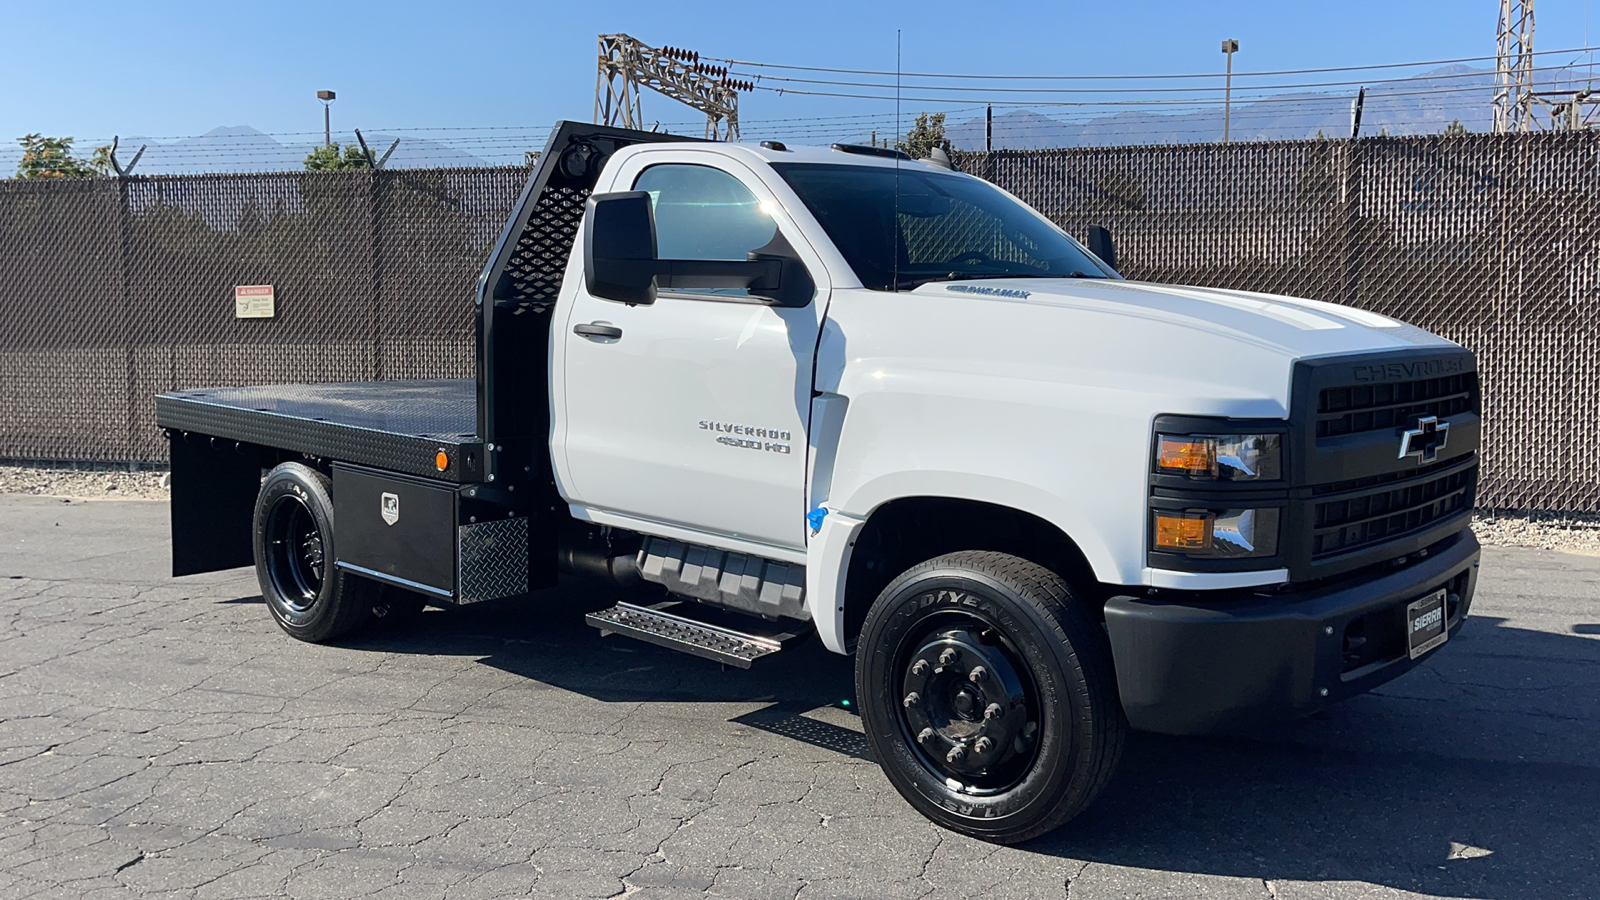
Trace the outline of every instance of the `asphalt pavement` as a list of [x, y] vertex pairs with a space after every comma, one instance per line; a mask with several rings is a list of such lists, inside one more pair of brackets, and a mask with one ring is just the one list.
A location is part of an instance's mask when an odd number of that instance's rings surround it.
[[997, 847], [939, 830], [902, 802], [879, 771], [844, 701], [852, 695], [851, 661], [809, 643], [745, 672], [593, 631], [581, 614], [615, 599], [589, 586], [458, 611], [429, 610], [409, 627], [319, 647], [290, 640], [270, 622], [250, 569], [170, 579], [164, 504], [0, 495], [0, 898], [487, 897], [962, 897], [1381, 898], [1417, 896], [1549, 900], [1600, 895], [1600, 558], [1516, 548], [1488, 548], [1473, 619], [1429, 664], [1371, 694], [1274, 733], [1214, 739], [1133, 738], [1115, 783], [1087, 815], [1022, 847]]

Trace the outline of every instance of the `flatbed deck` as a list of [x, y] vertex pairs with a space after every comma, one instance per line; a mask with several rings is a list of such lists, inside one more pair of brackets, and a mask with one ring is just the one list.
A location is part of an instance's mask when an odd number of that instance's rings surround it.
[[[156, 398], [157, 424], [165, 429], [264, 446], [455, 483], [474, 483], [482, 478], [483, 443], [477, 432], [477, 392], [471, 378], [197, 389], [162, 394]], [[434, 463], [440, 450], [448, 456], [448, 466], [441, 472]]]

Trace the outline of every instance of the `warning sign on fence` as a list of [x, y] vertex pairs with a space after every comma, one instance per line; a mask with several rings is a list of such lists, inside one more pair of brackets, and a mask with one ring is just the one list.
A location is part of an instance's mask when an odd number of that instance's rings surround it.
[[270, 318], [275, 316], [274, 290], [272, 285], [235, 286], [236, 318]]

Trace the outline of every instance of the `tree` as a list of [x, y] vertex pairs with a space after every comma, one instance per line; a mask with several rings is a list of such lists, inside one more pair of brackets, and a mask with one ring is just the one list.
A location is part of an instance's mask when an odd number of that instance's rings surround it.
[[932, 150], [936, 147], [949, 151], [950, 143], [945, 137], [945, 113], [936, 113], [930, 114], [925, 112], [918, 115], [911, 131], [907, 133], [906, 140], [898, 143], [898, 148], [914, 158], [925, 158], [931, 155]]
[[354, 144], [342, 145], [338, 143], [315, 147], [305, 159], [304, 166], [307, 171], [329, 171], [348, 170], [369, 168], [369, 161], [358, 145]]
[[105, 175], [109, 168], [109, 146], [98, 148], [93, 158], [88, 160], [75, 157], [71, 153], [74, 137], [52, 138], [34, 132], [17, 140], [24, 150], [16, 172], [16, 177], [20, 179], [65, 178], [78, 178]]
[[1446, 126], [1442, 133], [1446, 135], [1460, 135], [1469, 133], [1467, 128], [1458, 118], [1453, 120], [1450, 124]]

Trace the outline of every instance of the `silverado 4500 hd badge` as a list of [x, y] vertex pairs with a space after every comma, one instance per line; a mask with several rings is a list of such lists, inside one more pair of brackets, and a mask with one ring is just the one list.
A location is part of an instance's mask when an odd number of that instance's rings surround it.
[[785, 454], [790, 454], [791, 433], [786, 430], [755, 427], [743, 424], [719, 422], [710, 420], [699, 420], [698, 427], [702, 430], [718, 433], [716, 441], [726, 446]]

